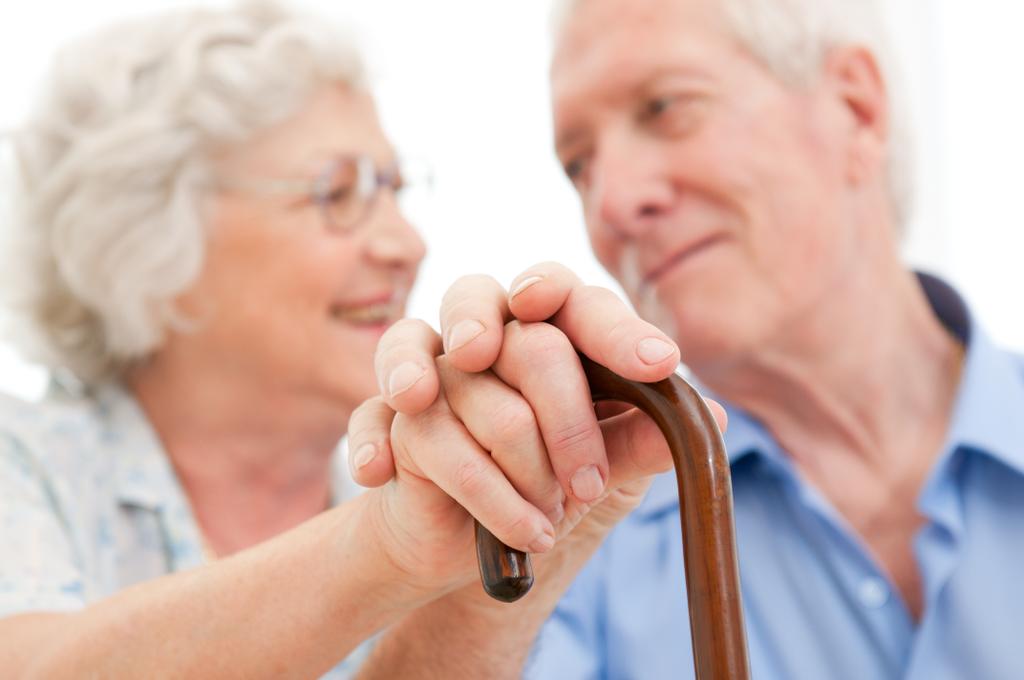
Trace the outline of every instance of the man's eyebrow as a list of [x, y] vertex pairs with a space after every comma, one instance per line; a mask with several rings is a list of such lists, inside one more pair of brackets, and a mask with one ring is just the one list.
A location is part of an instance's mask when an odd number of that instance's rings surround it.
[[560, 153], [563, 149], [576, 143], [584, 136], [583, 132], [578, 128], [574, 128], [562, 133], [556, 137], [555, 144], [555, 149], [556, 153]]

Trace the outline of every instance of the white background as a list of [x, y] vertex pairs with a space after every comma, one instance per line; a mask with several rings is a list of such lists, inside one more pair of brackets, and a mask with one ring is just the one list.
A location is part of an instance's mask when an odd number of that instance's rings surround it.
[[[431, 248], [409, 311], [434, 323], [443, 288], [461, 273], [488, 272], [506, 284], [527, 265], [548, 258], [565, 262], [590, 281], [615, 286], [591, 257], [575, 200], [551, 153], [546, 69], [549, 50], [548, 1], [438, 0], [307, 1], [303, 4], [326, 16], [353, 25], [368, 55], [385, 124], [402, 153], [427, 159], [435, 169], [436, 182], [430, 212], [414, 215]], [[914, 115], [918, 172], [918, 207], [906, 247], [908, 262], [944, 275], [964, 291], [983, 323], [1003, 343], [1024, 350], [1024, 319], [1017, 297], [1024, 289], [1024, 267], [1018, 265], [1024, 245], [1020, 201], [1024, 150], [1024, 43], [1018, 33], [1024, 22], [1024, 3], [990, 0], [887, 0], [894, 42], [902, 61]], [[119, 17], [156, 8], [194, 3], [147, 0], [35, 0], [27, 4], [4, 0], [0, 12], [0, 130], [14, 126], [28, 110], [34, 90], [56, 46], [70, 36]], [[0, 389], [31, 397], [40, 391], [44, 376], [0, 344]], [[10, 191], [8, 150], [1, 147], [0, 221], [7, 221]]]

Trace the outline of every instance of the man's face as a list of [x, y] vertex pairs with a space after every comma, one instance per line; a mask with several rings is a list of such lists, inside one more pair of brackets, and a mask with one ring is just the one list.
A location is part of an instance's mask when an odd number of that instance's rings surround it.
[[830, 75], [802, 89], [784, 84], [744, 50], [730, 32], [713, 0], [585, 0], [569, 19], [560, 36], [551, 70], [557, 154], [581, 196], [590, 238], [597, 257], [624, 286], [640, 313], [676, 336], [687, 364], [710, 370], [766, 345], [828, 300], [830, 291], [843, 283], [865, 255], [865, 237], [857, 227], [862, 176], [852, 170], [860, 137], [857, 118]]

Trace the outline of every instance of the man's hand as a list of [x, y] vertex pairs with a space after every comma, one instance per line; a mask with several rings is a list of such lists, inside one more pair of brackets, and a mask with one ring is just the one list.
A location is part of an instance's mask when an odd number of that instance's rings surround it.
[[516, 279], [509, 294], [489, 277], [463, 277], [446, 293], [441, 312], [442, 337], [418, 320], [400, 322], [382, 337], [375, 362], [384, 394], [358, 408], [350, 423], [353, 475], [362, 485], [382, 486], [382, 512], [395, 540], [395, 559], [413, 574], [426, 571], [436, 587], [447, 580], [451, 585], [473, 576], [472, 516], [508, 545], [532, 553], [545, 553], [593, 510], [587, 534], [602, 535], [640, 501], [652, 475], [672, 467], [668, 449], [655, 425], [635, 409], [598, 422], [577, 351], [626, 377], [647, 382], [665, 378], [677, 368], [679, 351], [664, 333], [638, 317], [608, 290], [583, 285], [570, 271], [554, 263], [535, 266]]

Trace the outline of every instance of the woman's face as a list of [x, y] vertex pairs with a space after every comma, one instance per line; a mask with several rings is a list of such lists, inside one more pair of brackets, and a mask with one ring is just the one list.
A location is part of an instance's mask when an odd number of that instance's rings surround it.
[[209, 205], [207, 253], [202, 274], [194, 287], [178, 300], [181, 311], [198, 322], [194, 331], [176, 334], [163, 351], [184, 352], [196, 366], [261, 390], [296, 392], [351, 408], [378, 391], [372, 363], [375, 346], [386, 328], [404, 315], [406, 299], [425, 251], [424, 243], [400, 212], [391, 188], [380, 188], [368, 212], [353, 225], [331, 225], [325, 217], [333, 200], [339, 200], [350, 177], [338, 172], [319, 195], [326, 203], [316, 201], [308, 189], [339, 159], [358, 155], [370, 159], [381, 170], [395, 169], [395, 155], [381, 129], [370, 95], [338, 85], [320, 88], [293, 117], [214, 159], [214, 171], [228, 188], [218, 191]]

